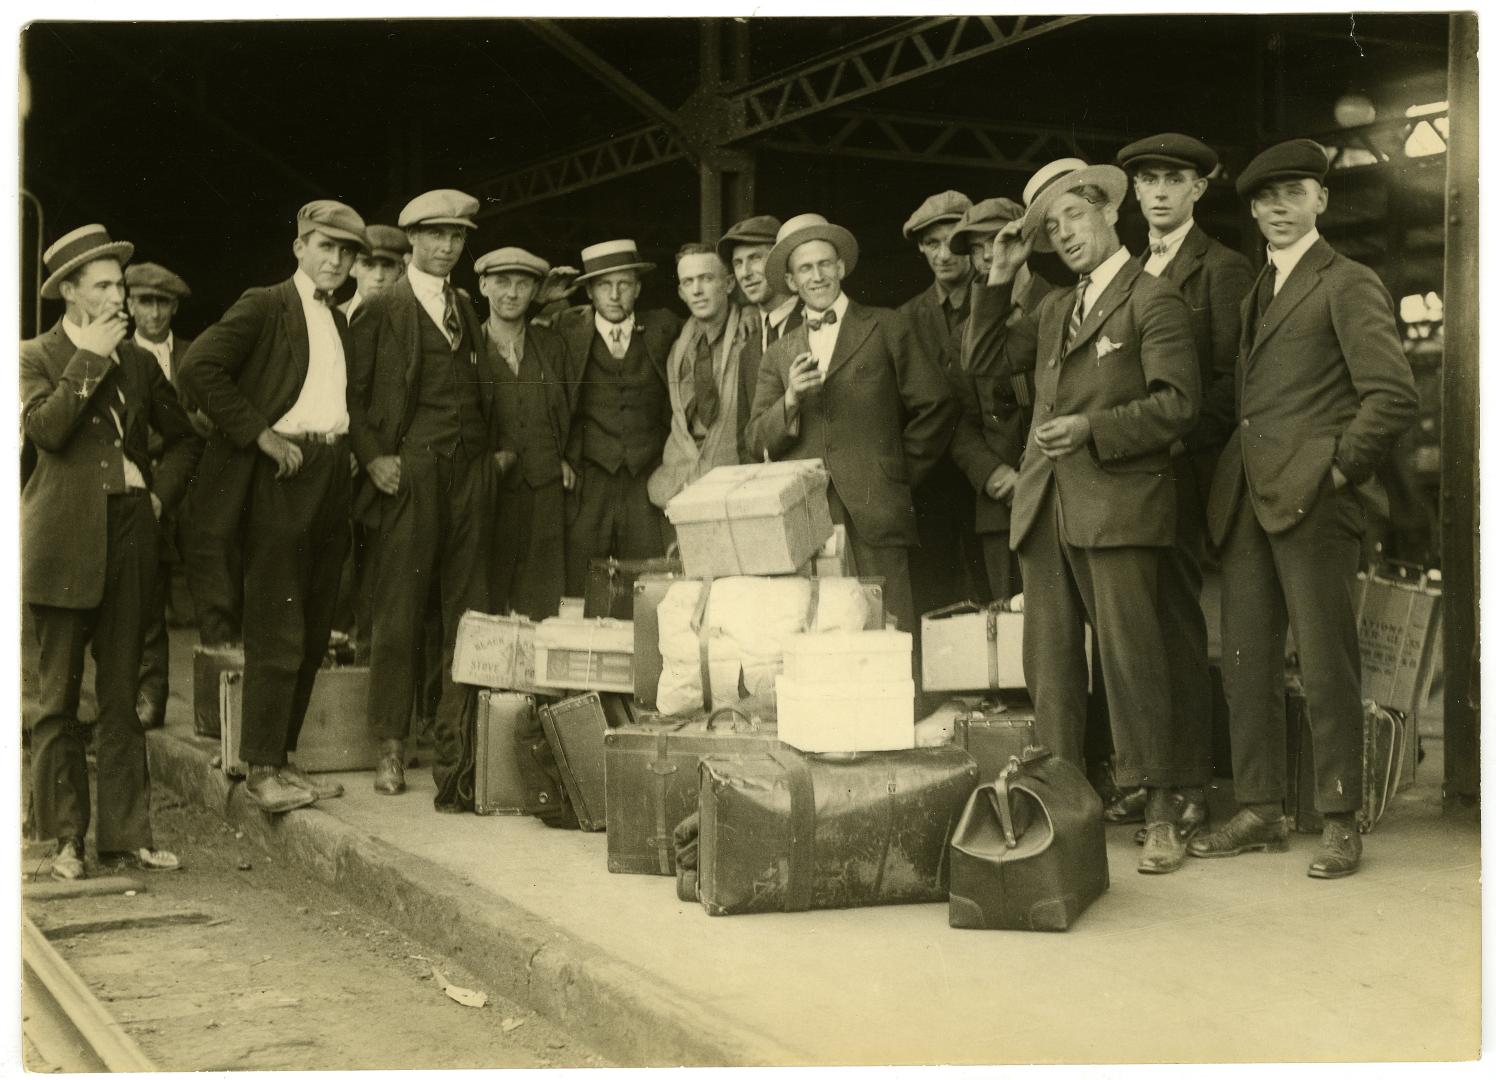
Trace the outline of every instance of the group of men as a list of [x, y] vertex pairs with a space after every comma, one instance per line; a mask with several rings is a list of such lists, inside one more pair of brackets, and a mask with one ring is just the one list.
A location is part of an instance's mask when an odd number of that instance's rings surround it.
[[[121, 313], [129, 248], [94, 225], [65, 236], [46, 253], [47, 294], [68, 306], [56, 328], [22, 347], [23, 426], [38, 459], [23, 491], [24, 586], [41, 645], [43, 704], [32, 738], [36, 829], [59, 844], [53, 873], [80, 875], [89, 804], [76, 697], [88, 636], [99, 655], [99, 852], [147, 866], [176, 863], [151, 843], [138, 693], [141, 643], [157, 612], [157, 517], [183, 504], [179, 541], [204, 640], [243, 640], [245, 795], [271, 813], [342, 793], [290, 759], [335, 617], [342, 566], [354, 546], [370, 666], [369, 724], [381, 743], [375, 790], [399, 794], [433, 611], [442, 653], [433, 732], [437, 811], [464, 810], [465, 692], [449, 679], [457, 622], [464, 609], [551, 616], [563, 594], [579, 595], [591, 559], [658, 557], [672, 540], [663, 506], [712, 467], [765, 460], [822, 459], [854, 572], [884, 578], [886, 608], [901, 628], [954, 599], [1025, 594], [1024, 665], [1041, 741], [1077, 765], [1085, 759], [1092, 628], [1118, 780], [1142, 805], [1140, 872], [1170, 873], [1190, 854], [1207, 857], [1286, 847], [1283, 636], [1291, 623], [1302, 659], [1325, 832], [1308, 873], [1337, 878], [1357, 869], [1361, 705], [1352, 588], [1363, 521], [1358, 492], [1417, 403], [1385, 288], [1317, 236], [1329, 163], [1318, 145], [1301, 139], [1264, 150], [1235, 181], [1268, 243], [1264, 271], [1203, 233], [1192, 213], [1218, 163], [1206, 144], [1166, 133], [1124, 147], [1115, 166], [1057, 160], [1031, 177], [1020, 202], [943, 192], [924, 201], [903, 228], [930, 268], [931, 286], [897, 310], [859, 304], [842, 287], [858, 267], [857, 238], [819, 214], [745, 219], [715, 243], [682, 246], [674, 270], [689, 319], [638, 307], [651, 265], [628, 239], [583, 248], [580, 272], [508, 246], [474, 260], [488, 318], [449, 280], [475, 227], [476, 199], [437, 190], [412, 199], [391, 229], [326, 199], [299, 211], [289, 280], [250, 291], [184, 351], [138, 313], [135, 342]], [[1207, 543], [1222, 559], [1225, 671], [1239, 812], [1207, 831], [1211, 694], [1199, 589]], [[1115, 229], [1130, 187], [1149, 226], [1149, 250], [1131, 256]], [[1028, 265], [1033, 250], [1053, 252], [1079, 282], [1058, 287]], [[358, 292], [340, 309], [333, 298], [351, 272]]]

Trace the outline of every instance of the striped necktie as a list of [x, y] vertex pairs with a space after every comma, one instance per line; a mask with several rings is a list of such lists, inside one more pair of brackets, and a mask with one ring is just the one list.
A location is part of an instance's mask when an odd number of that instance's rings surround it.
[[1078, 337], [1084, 318], [1085, 293], [1089, 283], [1089, 275], [1081, 275], [1075, 289], [1075, 300], [1067, 329], [1065, 344], [1066, 352]]
[[443, 326], [454, 352], [458, 349], [462, 341], [462, 324], [457, 311], [454, 291], [450, 285], [446, 284], [443, 288], [444, 307]]

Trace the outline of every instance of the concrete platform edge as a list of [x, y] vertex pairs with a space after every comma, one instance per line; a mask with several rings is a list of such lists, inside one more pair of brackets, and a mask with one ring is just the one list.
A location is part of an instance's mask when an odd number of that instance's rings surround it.
[[745, 1027], [730, 1017], [656, 985], [649, 974], [508, 901], [474, 888], [472, 883], [428, 861], [402, 851], [313, 808], [271, 818], [246, 803], [237, 785], [212, 765], [209, 751], [161, 729], [147, 733], [151, 779], [221, 817], [276, 857], [287, 859], [324, 883], [346, 893], [412, 937], [453, 956], [503, 994], [547, 1017], [617, 1064], [643, 1066], [725, 1066], [787, 1064], [795, 1056], [789, 1048]]

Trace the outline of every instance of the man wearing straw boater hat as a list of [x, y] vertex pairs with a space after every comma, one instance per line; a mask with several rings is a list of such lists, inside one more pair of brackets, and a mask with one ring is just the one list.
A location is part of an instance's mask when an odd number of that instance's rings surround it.
[[680, 329], [680, 320], [668, 311], [636, 311], [642, 278], [655, 265], [642, 259], [633, 240], [623, 239], [596, 244], [582, 250], [583, 273], [576, 279], [587, 291], [591, 304], [567, 313], [557, 324], [567, 349], [569, 369], [582, 374], [562, 472], [569, 496], [566, 582], [569, 595], [582, 595], [590, 559], [607, 557], [646, 558], [664, 554], [669, 525], [649, 497], [646, 481], [660, 463], [671, 420], [665, 361]]
[[925, 354], [907, 321], [895, 311], [853, 303], [841, 286], [856, 267], [859, 251], [854, 235], [817, 214], [801, 214], [783, 223], [768, 261], [767, 273], [796, 292], [805, 304], [805, 323], [770, 346], [760, 368], [748, 438], [755, 459], [765, 454], [772, 460], [822, 458], [830, 475], [828, 494], [833, 521], [845, 523], [850, 549], [859, 574], [885, 577], [885, 606], [902, 629], [913, 630], [916, 624], [908, 570], [908, 550], [918, 543], [911, 492], [946, 449], [958, 410], [938, 360]]
[[997, 317], [1016, 271], [1035, 247], [1055, 251], [1080, 280], [1073, 289], [1051, 291], [1034, 312], [1008, 327], [1003, 353], [1008, 368], [1035, 371], [1034, 417], [1014, 490], [1010, 541], [1020, 557], [1025, 591], [1024, 664], [1041, 739], [1066, 759], [1080, 765], [1087, 710], [1086, 624], [1095, 627], [1116, 752], [1117, 782], [1146, 788], [1146, 839], [1138, 870], [1148, 874], [1178, 870], [1184, 854], [1176, 789], [1194, 789], [1208, 781], [1208, 767], [1186, 758], [1172, 710], [1156, 708], [1159, 688], [1168, 686], [1168, 666], [1156, 605], [1160, 560], [1174, 540], [1176, 508], [1169, 447], [1194, 425], [1200, 383], [1186, 305], [1175, 287], [1147, 274], [1120, 244], [1115, 225], [1128, 180], [1120, 168], [1065, 159], [1040, 169], [1025, 188], [1025, 217], [1004, 227], [996, 236], [988, 284], [999, 286]]
[[346, 322], [334, 305], [334, 292], [345, 282], [357, 251], [365, 248], [364, 221], [352, 208], [333, 200], [316, 200], [297, 211], [292, 252], [298, 268], [282, 283], [248, 290], [223, 316], [196, 339], [184, 362], [180, 380], [215, 425], [193, 484], [189, 511], [197, 531], [220, 537], [243, 534], [243, 634], [244, 656], [241, 757], [249, 768], [243, 791], [250, 802], [267, 813], [284, 812], [343, 792], [339, 785], [311, 776], [292, 762], [316, 674], [327, 652], [342, 565], [349, 542], [348, 358], [351, 348]]
[[449, 676], [458, 622], [464, 610], [489, 611], [495, 497], [501, 480], [516, 455], [499, 447], [494, 361], [469, 298], [448, 281], [474, 226], [479, 201], [463, 192], [443, 188], [412, 198], [398, 217], [413, 250], [404, 278], [367, 300], [353, 327], [354, 354], [350, 378], [351, 443], [368, 476], [354, 501], [354, 515], [377, 533], [374, 541], [369, 711], [370, 727], [381, 745], [373, 789], [392, 796], [405, 790], [404, 757], [412, 710], [423, 676], [420, 645], [432, 586], [439, 591], [442, 622], [442, 690], [432, 734], [436, 809], [442, 813], [472, 809], [458, 790], [466, 693]]
[[[21, 492], [22, 599], [29, 605], [39, 648], [39, 708], [30, 733], [32, 824], [36, 836], [56, 843], [50, 874], [65, 881], [85, 877], [84, 838], [90, 825], [91, 807], [83, 727], [77, 714], [86, 651], [91, 641], [96, 664], [97, 850], [101, 862], [152, 870], [177, 869], [176, 856], [155, 848], [149, 814], [149, 782], [145, 736], [136, 708], [142, 637], [157, 564], [157, 519], [181, 499], [201, 447], [177, 395], [151, 355], [128, 340], [123, 267], [133, 253], [133, 244], [112, 240], [103, 225], [86, 225], [60, 238], [42, 256], [48, 274], [40, 296], [65, 302], [65, 314], [49, 331], [20, 345], [23, 438], [36, 450], [35, 464]], [[153, 434], [161, 440], [159, 461], [153, 465], [148, 445]]]

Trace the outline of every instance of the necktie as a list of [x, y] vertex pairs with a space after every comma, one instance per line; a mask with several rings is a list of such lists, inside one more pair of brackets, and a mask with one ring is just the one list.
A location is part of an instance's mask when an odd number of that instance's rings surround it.
[[702, 427], [709, 428], [716, 422], [720, 408], [720, 402], [714, 376], [712, 349], [703, 336], [697, 345], [693, 371], [695, 418]]
[[824, 326], [831, 326], [837, 324], [837, 316], [835, 310], [828, 310], [821, 319], [807, 318], [807, 325], [811, 331], [818, 331]]
[[331, 308], [334, 303], [334, 297], [332, 292], [328, 290], [314, 289], [313, 299]]
[[1075, 300], [1070, 319], [1068, 324], [1066, 338], [1066, 351], [1078, 337], [1084, 318], [1085, 293], [1089, 283], [1089, 275], [1081, 275], [1075, 289]]
[[443, 327], [454, 351], [458, 349], [462, 340], [462, 325], [456, 307], [454, 290], [448, 285], [444, 285], [443, 290], [444, 306]]
[[620, 326], [615, 326], [610, 334], [609, 348], [612, 355], [615, 359], [623, 359], [625, 355], [625, 349], [623, 343], [623, 328]]
[[1254, 342], [1262, 321], [1274, 297], [1276, 277], [1276, 266], [1270, 259], [1263, 272], [1255, 298], [1255, 315], [1252, 326], [1252, 338]]

